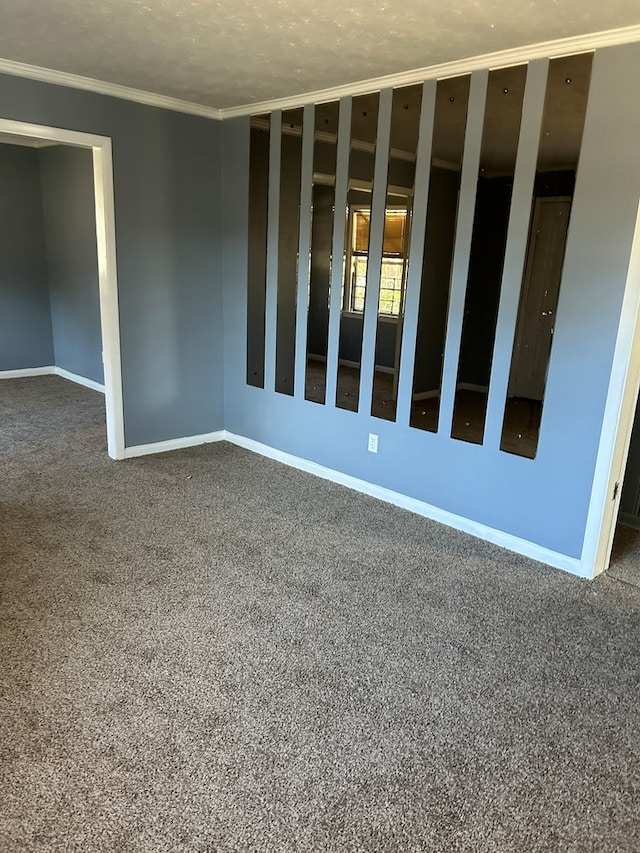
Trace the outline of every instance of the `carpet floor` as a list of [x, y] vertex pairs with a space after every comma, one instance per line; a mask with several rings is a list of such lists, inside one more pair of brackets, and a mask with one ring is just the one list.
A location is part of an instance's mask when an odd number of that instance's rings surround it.
[[101, 395], [54, 377], [0, 382], [0, 847], [1, 851], [224, 851], [523, 851], [638, 851], [640, 847], [640, 589], [605, 576], [590, 584], [367, 497], [223, 443], [116, 463], [107, 458]]

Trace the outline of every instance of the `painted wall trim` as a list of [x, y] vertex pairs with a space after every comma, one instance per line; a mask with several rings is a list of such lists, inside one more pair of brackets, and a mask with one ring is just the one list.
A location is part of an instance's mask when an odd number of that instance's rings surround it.
[[622, 481], [628, 455], [640, 382], [640, 202], [637, 210], [626, 282], [600, 438], [582, 551], [582, 561], [590, 577], [600, 574], [608, 568], [612, 548], [615, 525], [621, 498], [621, 489], [614, 498], [614, 481]]
[[68, 129], [27, 123], [0, 118], [0, 132], [27, 138], [36, 138], [91, 149], [93, 156], [93, 167], [98, 271], [103, 359], [105, 379], [105, 400], [108, 451], [110, 458], [119, 459], [124, 457], [124, 419], [117, 274], [112, 145], [111, 138]]
[[433, 79], [440, 79], [468, 74], [481, 69], [492, 69], [525, 63], [538, 58], [551, 58], [591, 51], [604, 47], [640, 41], [640, 24], [628, 27], [603, 31], [533, 44], [393, 74], [301, 94], [295, 96], [280, 98], [223, 109], [220, 118], [225, 119], [299, 107], [312, 103], [320, 103], [373, 92], [385, 89], [411, 85]]
[[511, 535], [386, 488], [379, 486], [282, 451], [243, 436], [224, 431], [223, 438], [227, 441], [250, 451], [322, 478], [342, 485], [482, 539], [514, 552], [581, 577], [589, 577], [580, 560], [543, 547], [531, 542]]
[[260, 455], [376, 498], [497, 545], [506, 549], [578, 576], [589, 577], [590, 573], [585, 570], [580, 560], [543, 547], [536, 544], [454, 514], [427, 503], [326, 467], [314, 462], [288, 453], [226, 430], [220, 430], [214, 432], [129, 447], [125, 448], [124, 457], [128, 459], [147, 455], [172, 451], [222, 441], [226, 441]]
[[142, 104], [218, 120], [222, 119], [222, 111], [219, 109], [126, 86], [42, 67], [0, 58], [0, 73], [22, 77], [56, 85], [64, 86], [131, 101]]
[[56, 370], [55, 366], [45, 366], [41, 367], [6, 370], [0, 371], [0, 379], [14, 379], [56, 374]]
[[80, 385], [105, 394], [105, 385], [90, 379], [71, 372], [59, 367], [55, 367], [52, 372], [56, 375]]
[[221, 120], [324, 102], [377, 91], [387, 88], [406, 86], [430, 80], [463, 75], [485, 68], [496, 68], [525, 63], [534, 59], [546, 57], [551, 58], [594, 50], [604, 47], [640, 41], [640, 25], [625, 27], [532, 44], [364, 80], [310, 92], [222, 109], [70, 73], [0, 58], [0, 73], [78, 89], [156, 107], [217, 120]]
[[226, 433], [222, 430], [214, 432], [178, 438], [146, 444], [126, 447], [124, 451], [124, 458], [127, 459], [147, 455], [172, 451], [221, 441], [226, 439]]
[[78, 375], [57, 366], [45, 366], [43, 367], [29, 368], [0, 371], [0, 379], [12, 379], [33, 377], [47, 375], [56, 375], [60, 377], [105, 394], [105, 386], [88, 378]]

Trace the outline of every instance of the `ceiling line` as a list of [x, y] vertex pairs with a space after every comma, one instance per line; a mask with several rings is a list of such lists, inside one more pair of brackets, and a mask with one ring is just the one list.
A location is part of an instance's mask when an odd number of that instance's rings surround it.
[[222, 109], [220, 118], [225, 119], [299, 107], [312, 103], [324, 103], [345, 97], [369, 94], [383, 89], [401, 87], [424, 82], [431, 79], [443, 79], [465, 75], [477, 70], [488, 69], [492, 70], [526, 63], [539, 58], [554, 58], [592, 51], [604, 47], [618, 45], [640, 41], [640, 24], [628, 27], [575, 36], [518, 47], [430, 66], [288, 97]]
[[429, 80], [459, 76], [487, 68], [493, 69], [526, 63], [537, 58], [552, 58], [595, 50], [604, 47], [640, 41], [640, 24], [628, 27], [609, 30], [538, 43], [379, 77], [297, 95], [221, 109], [82, 76], [0, 58], [0, 73], [87, 91], [151, 106], [216, 120], [221, 120], [336, 100], [340, 98], [371, 93], [387, 88], [407, 86]]
[[146, 105], [218, 120], [223, 118], [222, 111], [219, 109], [118, 84], [98, 80], [74, 74], [22, 63], [0, 58], [0, 73], [82, 90], [94, 93], [131, 101]]

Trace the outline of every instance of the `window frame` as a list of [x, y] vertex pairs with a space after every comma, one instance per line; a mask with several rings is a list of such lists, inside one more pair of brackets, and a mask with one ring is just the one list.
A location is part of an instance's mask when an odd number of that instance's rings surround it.
[[[354, 231], [357, 212], [366, 212], [371, 216], [371, 204], [353, 203], [348, 205], [346, 221], [346, 228], [347, 236], [342, 285], [342, 298], [341, 315], [361, 319], [364, 315], [364, 310], [359, 310], [353, 307], [354, 294], [353, 279], [353, 257], [362, 257], [369, 261], [369, 243], [366, 252], [355, 252], [354, 247], [355, 238]], [[381, 265], [386, 261], [402, 261], [402, 278], [400, 292], [400, 301], [397, 314], [380, 312], [380, 291], [378, 298], [378, 321], [397, 323], [404, 314], [408, 265], [410, 220], [411, 214], [411, 199], [407, 196], [407, 203], [403, 205], [385, 205], [385, 221], [388, 212], [402, 212], [405, 216], [405, 225], [403, 249], [402, 256], [393, 255], [382, 253]], [[379, 277], [382, 278], [380, 268]]]

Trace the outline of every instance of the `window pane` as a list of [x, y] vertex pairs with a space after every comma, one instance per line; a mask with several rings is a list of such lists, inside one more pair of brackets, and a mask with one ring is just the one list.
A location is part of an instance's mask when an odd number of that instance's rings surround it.
[[404, 284], [404, 258], [397, 259], [383, 258], [381, 272], [381, 279], [379, 309], [379, 313], [391, 316], [398, 316], [400, 312], [401, 302]]
[[383, 251], [383, 255], [397, 255], [403, 258], [405, 250], [405, 234], [407, 218], [407, 211], [403, 210], [399, 211], [387, 210], [385, 216], [385, 221]]
[[352, 297], [352, 310], [358, 312], [363, 312], [366, 287], [367, 265], [367, 257], [352, 257], [352, 287], [351, 291]]
[[352, 248], [354, 252], [367, 253], [369, 244], [370, 220], [370, 209], [364, 210], [354, 211], [353, 244]]

